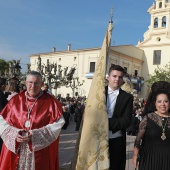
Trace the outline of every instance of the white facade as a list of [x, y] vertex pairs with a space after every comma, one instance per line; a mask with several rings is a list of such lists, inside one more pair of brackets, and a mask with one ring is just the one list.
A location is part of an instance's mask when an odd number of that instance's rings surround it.
[[[80, 82], [84, 81], [83, 85], [78, 87], [79, 88], [74, 91], [79, 93], [78, 94], [78, 95], [83, 96], [88, 96], [88, 94], [93, 76], [94, 72], [90, 72], [90, 63], [93, 62], [97, 63], [100, 53], [100, 49], [102, 48], [94, 48], [75, 50], [71, 50], [70, 43], [67, 51], [57, 51], [46, 53], [34, 54], [30, 56], [31, 71], [32, 70], [37, 70], [37, 66], [38, 58], [40, 56], [42, 65], [46, 65], [48, 58], [50, 63], [57, 63], [57, 65], [61, 65], [63, 69], [68, 66], [69, 68], [73, 67], [77, 68], [74, 74], [74, 77], [79, 77]], [[118, 64], [122, 66], [127, 68], [129, 74], [134, 74], [134, 70], [138, 70], [138, 75], [141, 76], [142, 67], [143, 59], [142, 61], [143, 55], [143, 51], [133, 46], [129, 45], [125, 46], [112, 46], [110, 50], [110, 55], [109, 53], [110, 60], [109, 67], [113, 64]], [[60, 94], [64, 97], [66, 97], [66, 94], [70, 93], [70, 96], [73, 96], [73, 92], [71, 88], [67, 88], [63, 86], [62, 86], [56, 90], [52, 90], [54, 95]]]

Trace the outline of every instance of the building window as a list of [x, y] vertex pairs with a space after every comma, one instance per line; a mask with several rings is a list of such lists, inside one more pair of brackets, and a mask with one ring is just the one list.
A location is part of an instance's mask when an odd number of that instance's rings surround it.
[[161, 50], [155, 50], [153, 56], [153, 65], [160, 65], [161, 63]]
[[138, 74], [138, 70], [135, 70], [134, 75], [136, 78]]
[[95, 62], [90, 62], [90, 72], [95, 72]]
[[159, 8], [162, 8], [162, 2], [159, 3]]
[[154, 21], [154, 28], [158, 28], [158, 18], [155, 18]]
[[165, 15], [162, 19], [162, 27], [166, 27], [166, 18]]

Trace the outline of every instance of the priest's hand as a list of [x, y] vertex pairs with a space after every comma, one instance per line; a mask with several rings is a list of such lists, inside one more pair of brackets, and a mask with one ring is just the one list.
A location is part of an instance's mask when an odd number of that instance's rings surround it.
[[22, 131], [19, 131], [18, 135], [17, 133], [16, 141], [20, 143], [28, 142], [31, 141], [32, 135], [30, 132], [24, 130], [20, 130]]

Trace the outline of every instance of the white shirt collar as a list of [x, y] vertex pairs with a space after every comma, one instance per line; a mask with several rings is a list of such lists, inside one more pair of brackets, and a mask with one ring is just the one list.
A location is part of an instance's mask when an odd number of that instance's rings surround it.
[[112, 93], [116, 95], [117, 97], [119, 94], [119, 89], [121, 88], [119, 88], [115, 90], [112, 90], [108, 85], [108, 94], [112, 94]]

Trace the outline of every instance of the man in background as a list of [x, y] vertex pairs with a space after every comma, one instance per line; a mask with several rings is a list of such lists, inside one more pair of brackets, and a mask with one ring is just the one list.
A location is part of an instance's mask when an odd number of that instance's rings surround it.
[[43, 90], [51, 95], [52, 95], [52, 93], [49, 89], [49, 86], [46, 82], [43, 86]]
[[4, 93], [6, 86], [6, 79], [2, 78], [0, 78], [0, 112], [2, 110], [7, 103], [7, 100]]
[[[0, 78], [0, 112], [1, 112], [3, 108], [4, 108], [7, 103], [8, 102], [4, 93], [6, 86], [6, 79], [4, 78]], [[2, 143], [3, 143], [2, 139], [0, 137], [0, 153], [2, 148]]]

